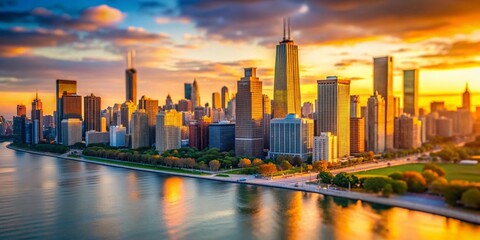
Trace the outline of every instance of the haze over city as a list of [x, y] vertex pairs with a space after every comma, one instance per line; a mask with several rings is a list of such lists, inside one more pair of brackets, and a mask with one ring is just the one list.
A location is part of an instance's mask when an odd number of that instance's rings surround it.
[[448, 108], [453, 109], [461, 105], [461, 95], [468, 81], [472, 98], [472, 107], [480, 103], [478, 92], [480, 88], [480, 66], [477, 53], [480, 46], [480, 32], [477, 28], [479, 1], [452, 2], [447, 0], [435, 1], [307, 1], [181, 1], [106, 1], [70, 2], [66, 4], [62, 1], [0, 1], [0, 95], [0, 114], [9, 119], [15, 114], [17, 104], [29, 105], [37, 89], [44, 103], [44, 114], [51, 114], [55, 107], [55, 79], [74, 79], [78, 81], [78, 94], [83, 95], [94, 93], [102, 97], [102, 109], [124, 101], [125, 56], [128, 50], [136, 50], [135, 66], [138, 71], [138, 93], [163, 101], [169, 93], [175, 103], [183, 97], [182, 87], [184, 82], [198, 81], [203, 104], [210, 101], [211, 91], [220, 91], [222, 86], [227, 86], [232, 94], [236, 92], [236, 83], [243, 74], [243, 67], [258, 67], [257, 75], [263, 83], [263, 92], [273, 98], [273, 71], [275, 63], [275, 47], [282, 38], [282, 19], [290, 16], [292, 28], [291, 37], [299, 47], [301, 102], [313, 102], [316, 97], [316, 80], [332, 75], [337, 75], [351, 80], [351, 94], [362, 95], [362, 105], [373, 92], [372, 76], [373, 57], [391, 55], [394, 59], [394, 96], [402, 97], [402, 69], [420, 68], [420, 107], [428, 108], [430, 102], [437, 99], [445, 101]]

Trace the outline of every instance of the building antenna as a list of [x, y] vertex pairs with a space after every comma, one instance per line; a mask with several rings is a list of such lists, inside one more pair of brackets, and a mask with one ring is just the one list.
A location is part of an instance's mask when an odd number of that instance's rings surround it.
[[290, 19], [288, 16], [287, 21], [288, 26], [287, 24], [288, 30], [288, 40], [290, 40], [290, 27], [291, 29], [290, 24]]
[[36, 88], [36, 100], [38, 100], [38, 88]]
[[286, 39], [286, 19], [284, 16], [283, 21], [283, 41], [287, 40]]
[[135, 55], [135, 50], [131, 50], [132, 54], [131, 52], [131, 68], [134, 69], [134, 65]]

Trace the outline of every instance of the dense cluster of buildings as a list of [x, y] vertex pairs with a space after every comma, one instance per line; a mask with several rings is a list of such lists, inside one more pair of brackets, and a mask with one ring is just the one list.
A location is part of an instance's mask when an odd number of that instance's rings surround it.
[[[19, 104], [13, 122], [13, 130], [16, 142], [35, 144], [54, 141], [59, 144], [72, 145], [84, 141], [87, 145], [101, 143], [116, 147], [143, 148], [154, 148], [160, 152], [188, 146], [201, 150], [207, 148], [217, 148], [223, 151], [234, 151], [237, 156], [275, 158], [282, 155], [297, 156], [306, 162], [310, 158], [314, 161], [322, 160], [332, 162], [347, 160], [350, 156], [368, 151], [380, 153], [396, 149], [410, 149], [420, 147], [422, 143], [437, 136], [448, 137], [471, 134], [474, 126], [468, 84], [463, 95], [463, 106], [455, 111], [447, 110], [443, 102], [432, 102], [429, 114], [418, 107], [419, 69], [403, 70], [403, 112], [400, 108], [400, 99], [393, 96], [393, 56], [373, 58], [373, 93], [362, 104], [360, 96], [350, 94], [350, 80], [332, 76], [317, 81], [317, 97], [315, 104], [308, 102], [301, 104], [298, 47], [290, 37], [289, 21], [284, 24], [284, 36], [276, 48], [273, 100], [263, 93], [261, 79], [257, 76], [256, 67], [245, 68], [243, 77], [237, 81], [237, 93], [233, 95], [225, 85], [220, 92], [212, 92], [211, 104], [202, 104], [199, 85], [196, 79], [191, 83], [184, 83], [184, 98], [175, 103], [169, 94], [163, 106], [157, 100], [142, 96], [137, 99], [137, 71], [134, 67], [134, 52], [129, 52], [127, 58], [125, 102], [116, 104], [112, 107], [101, 110], [101, 98], [92, 94], [83, 97], [77, 94], [77, 82], [73, 80], [56, 80], [56, 110], [53, 116], [43, 116], [42, 103], [37, 96], [32, 103], [31, 118], [26, 118], [26, 107]], [[0, 131], [8, 128], [6, 121], [0, 118]]]

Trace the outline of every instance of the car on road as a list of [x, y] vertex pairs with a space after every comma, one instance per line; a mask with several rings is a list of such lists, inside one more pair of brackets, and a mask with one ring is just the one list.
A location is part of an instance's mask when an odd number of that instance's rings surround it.
[[244, 182], [248, 180], [245, 178], [240, 178], [242, 179], [237, 179], [237, 182]]
[[293, 186], [295, 187], [299, 187], [298, 183], [297, 183]]

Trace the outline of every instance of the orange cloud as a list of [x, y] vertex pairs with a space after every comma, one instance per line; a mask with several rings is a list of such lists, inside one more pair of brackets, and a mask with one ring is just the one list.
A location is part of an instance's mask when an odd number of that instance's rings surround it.
[[94, 7], [88, 8], [81, 14], [81, 18], [86, 21], [90, 23], [94, 23], [99, 25], [100, 26], [110, 26], [116, 24], [120, 22], [124, 19], [124, 14], [119, 10], [115, 8], [113, 8], [107, 5], [102, 5]]

